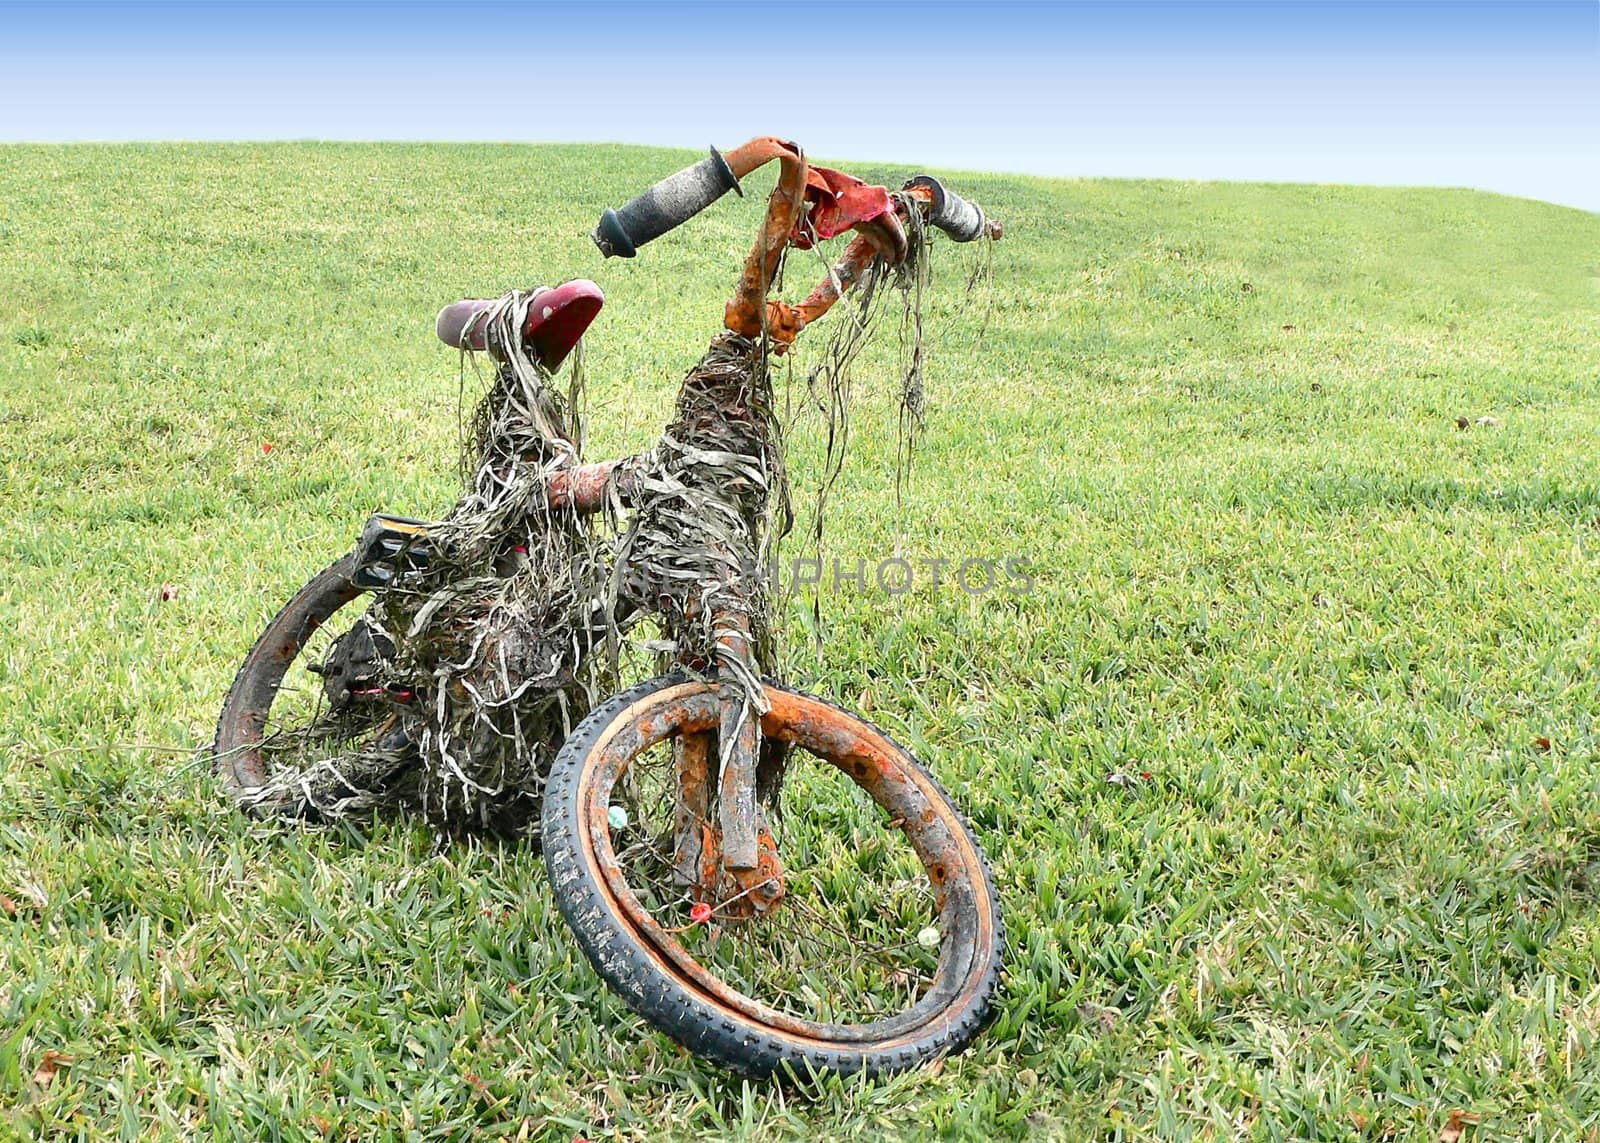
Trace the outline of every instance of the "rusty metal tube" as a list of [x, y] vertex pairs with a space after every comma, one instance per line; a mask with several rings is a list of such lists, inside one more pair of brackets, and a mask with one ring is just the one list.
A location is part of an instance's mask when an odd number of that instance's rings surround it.
[[551, 475], [546, 487], [547, 504], [554, 509], [571, 510], [580, 515], [592, 515], [602, 510], [613, 490], [624, 506], [631, 506], [634, 494], [634, 473], [637, 463], [635, 458], [586, 464], [562, 469]]
[[[759, 713], [753, 709], [741, 683], [727, 680], [718, 687], [721, 708], [719, 729], [718, 820], [724, 867], [731, 872], [756, 869], [759, 863], [759, 827], [756, 792], [759, 743]], [[749, 617], [733, 607], [714, 614], [719, 653], [736, 662], [748, 660], [751, 651]]]
[[804, 328], [819, 319], [859, 282], [866, 269], [880, 253], [879, 239], [862, 232], [854, 238], [829, 275], [798, 305], [792, 307], [780, 301], [768, 301], [768, 329], [777, 353], [783, 353]]
[[807, 165], [801, 150], [793, 144], [770, 137], [760, 137], [733, 149], [726, 156], [729, 167], [738, 179], [775, 158], [781, 165], [778, 181], [769, 199], [767, 215], [757, 240], [750, 253], [733, 298], [727, 304], [724, 323], [729, 330], [747, 337], [759, 337], [763, 329], [764, 309], [763, 302], [802, 205], [807, 177]]

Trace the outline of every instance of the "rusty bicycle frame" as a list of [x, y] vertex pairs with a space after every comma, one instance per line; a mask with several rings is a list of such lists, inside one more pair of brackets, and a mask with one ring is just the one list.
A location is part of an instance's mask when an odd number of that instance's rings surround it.
[[[953, 204], [965, 212], [963, 240], [1002, 237], [1002, 225], [943, 189], [937, 181], [922, 175], [889, 197], [894, 210], [847, 224], [856, 233], [828, 274], [798, 306], [767, 298], [787, 248], [800, 242], [808, 247], [815, 236], [807, 233], [811, 168], [799, 146], [773, 137], [759, 137], [712, 159], [723, 162], [735, 181], [775, 160], [781, 168], [763, 220], [724, 315], [725, 329], [782, 355], [804, 329], [817, 321], [860, 281], [876, 259], [893, 268], [907, 259], [909, 246], [905, 227], [914, 209], [933, 222]], [[756, 795], [760, 720], [749, 716], [742, 687], [731, 681], [720, 684], [719, 753], [711, 749], [712, 731], [684, 734], [674, 741], [675, 792], [673, 853], [675, 876], [727, 918], [770, 912], [785, 895], [783, 870]], [[591, 516], [615, 499], [626, 507], [638, 506], [633, 476], [640, 457], [573, 465], [555, 472], [546, 487], [549, 507]], [[727, 600], [711, 612], [720, 658], [747, 660], [751, 635], [740, 582], [732, 581]], [[711, 817], [712, 783], [716, 783], [716, 820]], [[720, 753], [720, 772], [713, 774], [713, 754]]]

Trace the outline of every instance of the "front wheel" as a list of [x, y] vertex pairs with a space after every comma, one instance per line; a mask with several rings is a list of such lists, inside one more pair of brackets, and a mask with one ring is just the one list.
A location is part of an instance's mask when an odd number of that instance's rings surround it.
[[980, 848], [964, 820], [930, 773], [883, 732], [823, 700], [769, 682], [762, 733], [793, 746], [784, 787], [784, 812], [771, 825], [787, 888], [778, 909], [755, 918], [709, 915], [674, 858], [675, 742], [714, 733], [721, 713], [715, 685], [669, 675], [634, 687], [595, 709], [564, 744], [550, 772], [543, 813], [543, 842], [552, 890], [561, 912], [596, 970], [635, 1012], [693, 1052], [734, 1071], [758, 1076], [780, 1070], [879, 1074], [911, 1068], [967, 1046], [985, 1023], [998, 986], [1003, 938], [998, 898]]

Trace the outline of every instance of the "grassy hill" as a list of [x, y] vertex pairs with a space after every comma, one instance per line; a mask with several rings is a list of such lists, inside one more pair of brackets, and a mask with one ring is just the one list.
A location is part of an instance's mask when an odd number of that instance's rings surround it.
[[[825, 559], [1025, 559], [1034, 590], [972, 594], [921, 579], [904, 595], [845, 582], [821, 601], [828, 638], [819, 657], [793, 604], [793, 677], [863, 709], [926, 759], [969, 813], [995, 864], [1012, 938], [1002, 1015], [972, 1051], [932, 1072], [797, 1092], [729, 1080], [681, 1053], [607, 996], [559, 922], [531, 847], [446, 845], [406, 822], [322, 833], [246, 822], [194, 759], [235, 667], [267, 617], [379, 507], [425, 517], [452, 503], [458, 391], [455, 359], [430, 333], [442, 303], [584, 275], [611, 299], [588, 341], [594, 457], [647, 447], [680, 376], [714, 330], [764, 194], [725, 203], [626, 262], [602, 262], [585, 236], [598, 214], [694, 156], [618, 147], [256, 145], [0, 148], [0, 1108], [0, 1132], [435, 1138], [474, 1126], [518, 1139], [677, 1133], [1432, 1138], [1461, 1110], [1486, 1138], [1577, 1138], [1600, 1125], [1600, 216], [1472, 192], [951, 176], [1009, 226], [986, 285], [973, 252], [941, 244], [929, 303], [931, 412], [911, 481], [896, 507], [893, 332], [860, 364], [850, 464], [831, 501]], [[817, 416], [804, 410], [805, 352], [792, 372], [794, 475], [803, 504], [821, 460]], [[791, 260], [791, 290], [821, 272], [809, 255]], [[875, 182], [913, 172], [864, 167]]]

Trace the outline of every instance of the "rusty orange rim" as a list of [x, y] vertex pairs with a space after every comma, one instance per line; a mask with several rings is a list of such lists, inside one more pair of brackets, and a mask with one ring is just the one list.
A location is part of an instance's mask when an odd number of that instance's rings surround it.
[[810, 1021], [745, 995], [711, 972], [641, 902], [627, 880], [612, 841], [607, 817], [613, 791], [634, 758], [675, 735], [700, 733], [715, 726], [719, 713], [717, 689], [703, 682], [687, 681], [661, 689], [626, 708], [607, 726], [589, 754], [579, 781], [577, 805], [580, 844], [590, 867], [601, 871], [600, 888], [610, 905], [660, 971], [682, 983], [707, 1006], [789, 1037], [802, 1046], [861, 1044], [884, 1050], [925, 1036], [966, 1009], [984, 987], [996, 939], [994, 905], [981, 858], [966, 829], [935, 784], [918, 767], [901, 764], [905, 754], [882, 733], [826, 702], [769, 685], [765, 693], [771, 709], [762, 718], [763, 733], [798, 746], [837, 769], [867, 793], [905, 836], [931, 884], [938, 907], [941, 945], [937, 972], [919, 1000], [900, 1013], [858, 1025]]

